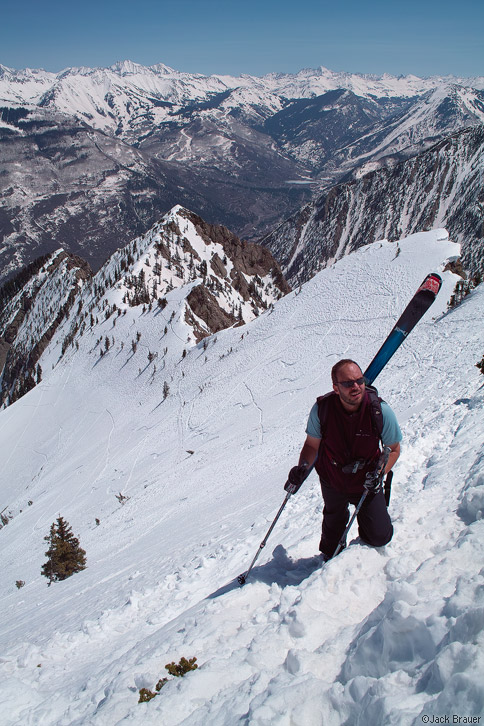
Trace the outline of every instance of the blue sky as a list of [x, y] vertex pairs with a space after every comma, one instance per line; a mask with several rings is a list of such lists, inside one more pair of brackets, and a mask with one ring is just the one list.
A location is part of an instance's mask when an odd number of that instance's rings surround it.
[[367, 73], [415, 74], [420, 76], [453, 74], [459, 76], [484, 75], [484, 3], [478, 0], [413, 0], [397, 3], [387, 0], [345, 0], [245, 0], [239, 3], [228, 0], [117, 0], [88, 0], [75, 4], [57, 0], [24, 0], [3, 5], [0, 24], [0, 63], [15, 68], [43, 68], [54, 72], [73, 66], [108, 66], [118, 60], [129, 59], [147, 66], [160, 62], [179, 70], [193, 72], [262, 75], [271, 71], [291, 72], [323, 65], [333, 70]]

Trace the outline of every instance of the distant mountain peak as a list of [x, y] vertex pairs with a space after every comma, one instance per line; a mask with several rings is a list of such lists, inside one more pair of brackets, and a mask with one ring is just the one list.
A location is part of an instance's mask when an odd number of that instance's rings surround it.
[[109, 69], [122, 76], [135, 74], [142, 73], [146, 73], [150, 71], [150, 69], [140, 64], [134, 62], [130, 60], [116, 61]]

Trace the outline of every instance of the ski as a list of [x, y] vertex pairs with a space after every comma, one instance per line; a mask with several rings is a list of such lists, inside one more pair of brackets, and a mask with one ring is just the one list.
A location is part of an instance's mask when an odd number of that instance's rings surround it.
[[424, 280], [396, 323], [363, 375], [367, 384], [372, 384], [375, 379], [399, 347], [433, 303], [442, 285], [442, 278], [436, 273], [430, 273]]

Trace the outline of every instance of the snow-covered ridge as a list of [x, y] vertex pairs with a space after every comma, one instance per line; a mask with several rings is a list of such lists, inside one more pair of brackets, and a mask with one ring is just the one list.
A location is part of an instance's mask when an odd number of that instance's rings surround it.
[[[146, 354], [160, 343], [160, 318], [133, 308], [112, 327], [112, 317], [80, 335], [62, 363], [45, 371], [43, 383], [0, 414], [0, 447], [3, 452], [1, 504], [14, 517], [0, 531], [2, 554], [0, 688], [5, 726], [27, 723], [113, 726], [118, 723], [265, 726], [290, 722], [313, 726], [358, 723], [410, 725], [422, 722], [422, 715], [484, 717], [482, 674], [483, 439], [483, 379], [474, 364], [482, 357], [483, 290], [479, 287], [454, 311], [445, 310], [457, 277], [441, 269], [459, 250], [441, 231], [422, 234], [394, 243], [371, 244], [323, 271], [243, 329], [223, 331], [186, 355], [167, 356], [163, 371], [144, 370]], [[365, 367], [424, 276], [434, 269], [445, 279], [437, 301], [377, 380], [378, 389], [396, 411], [404, 432], [404, 451], [396, 468], [391, 504], [396, 536], [386, 548], [372, 551], [355, 541], [322, 571], [314, 558], [319, 540], [321, 500], [314, 478], [290, 501], [249, 582], [240, 590], [234, 579], [246, 569], [284, 497], [283, 482], [302, 444], [307, 413], [316, 396], [328, 389], [331, 364], [343, 355], [357, 358]], [[87, 553], [87, 570], [50, 587], [40, 573], [49, 526], [60, 513], [69, 521]], [[152, 702], [137, 704], [139, 688], [152, 688], [165, 673], [164, 664], [195, 655], [200, 668], [182, 679], [171, 680]], [[128, 341], [123, 352], [118, 345], [101, 357], [91, 351], [101, 332]], [[126, 351], [137, 332], [142, 333], [136, 354]], [[168, 347], [181, 328], [174, 326], [164, 339]], [[163, 381], [171, 388], [163, 402]]]
[[[189, 311], [185, 312], [185, 320], [192, 320], [193, 338], [188, 337], [187, 343], [192, 343], [230, 325], [243, 324], [253, 319], [290, 289], [283, 280], [278, 263], [262, 248], [242, 242], [226, 230], [208, 225], [199, 217], [178, 205], [145, 235], [135, 240], [126, 248], [114, 254], [98, 274], [100, 278], [118, 280], [109, 296], [110, 303], [122, 310], [133, 304], [133, 295], [139, 295], [136, 282], [142, 278], [145, 290], [138, 303], [159, 304], [172, 290], [185, 289]], [[126, 255], [134, 261], [130, 266], [129, 274], [119, 275], [119, 267]], [[252, 250], [255, 254], [250, 262], [246, 250]], [[220, 311], [226, 314], [217, 320]]]
[[413, 156], [423, 142], [428, 145], [429, 139], [438, 139], [450, 105], [454, 110], [454, 116], [447, 126], [448, 135], [469, 126], [484, 124], [484, 99], [470, 89], [454, 85], [437, 88], [425, 94], [420, 105], [391, 120], [388, 125], [375, 134], [376, 143], [372, 144], [371, 154], [357, 154], [368, 141], [367, 136], [362, 136], [355, 145], [346, 164], [349, 169], [352, 165], [364, 163], [366, 156], [371, 156], [372, 162], [386, 156], [404, 154], [408, 150]]
[[[283, 277], [280, 268], [267, 249], [242, 242], [225, 228], [206, 224], [201, 218], [178, 205], [147, 233], [115, 252], [96, 275], [82, 270], [82, 262], [61, 250], [48, 258], [44, 265], [8, 302], [0, 316], [0, 380], [2, 387], [2, 403], [9, 404], [35, 384], [36, 371], [56, 366], [79, 334], [89, 327], [92, 332], [112, 316], [114, 328], [119, 317], [136, 308], [153, 313], [159, 321], [168, 321], [172, 329], [178, 325], [176, 353], [181, 354], [204, 338], [225, 328], [243, 325], [269, 308], [290, 289]], [[104, 354], [115, 341], [114, 336], [98, 338], [96, 351]], [[159, 346], [151, 354], [156, 357], [162, 352]]]

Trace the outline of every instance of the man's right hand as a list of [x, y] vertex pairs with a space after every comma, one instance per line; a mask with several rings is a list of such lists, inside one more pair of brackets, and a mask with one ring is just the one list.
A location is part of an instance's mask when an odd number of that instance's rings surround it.
[[294, 467], [290, 470], [287, 481], [284, 487], [284, 490], [291, 494], [295, 494], [299, 489], [307, 476], [308, 470], [308, 464], [305, 462], [300, 465]]

